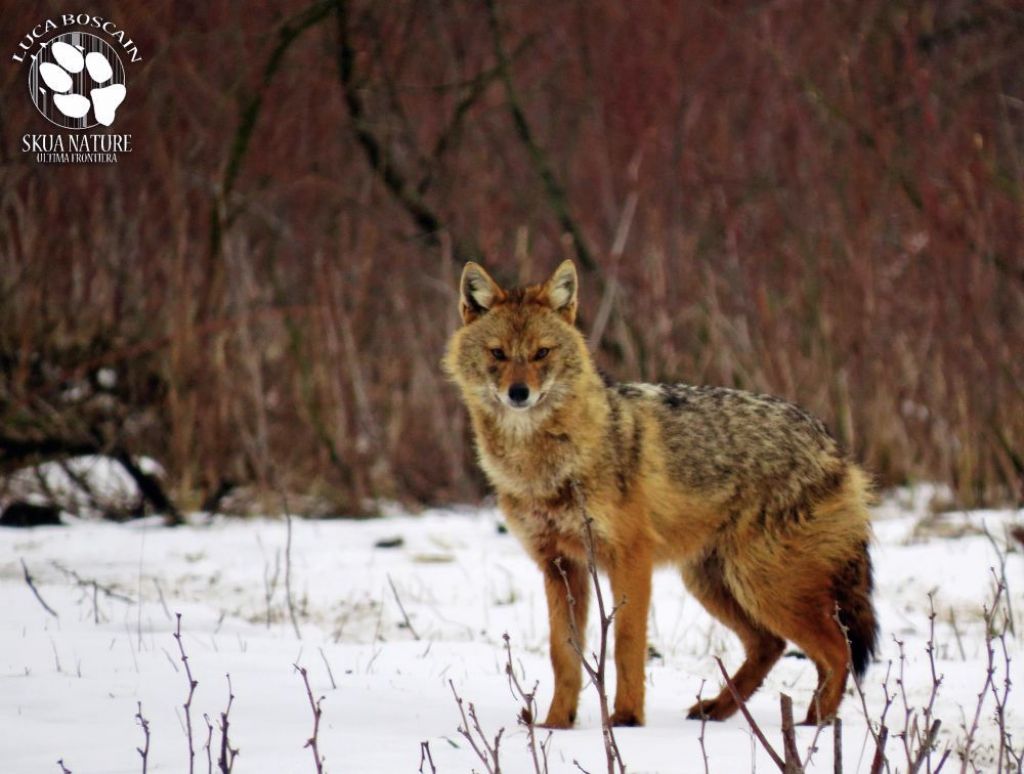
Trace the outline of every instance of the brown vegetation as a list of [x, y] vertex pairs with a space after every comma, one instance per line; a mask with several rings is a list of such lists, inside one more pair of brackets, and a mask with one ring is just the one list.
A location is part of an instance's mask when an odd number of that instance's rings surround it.
[[[733, 385], [783, 395], [820, 415], [884, 484], [922, 477], [950, 482], [962, 504], [1018, 500], [1024, 496], [1024, 257], [1022, 249], [1024, 12], [1005, 2], [828, 3], [510, 2], [325, 0], [282, 4], [183, 4], [158, 1], [97, 10], [131, 34], [144, 61], [127, 67], [128, 95], [112, 131], [132, 133], [134, 150], [114, 166], [45, 166], [20, 151], [22, 134], [51, 131], [26, 97], [26, 67], [6, 59], [0, 82], [0, 472], [54, 454], [97, 448], [155, 456], [168, 467], [173, 498], [194, 507], [229, 484], [318, 492], [351, 513], [373, 495], [425, 502], [465, 500], [483, 492], [455, 392], [444, 384], [437, 363], [456, 320], [455, 281], [464, 258], [483, 259], [502, 282], [541, 275], [569, 253], [583, 268], [581, 309], [603, 366], [618, 378]], [[47, 11], [23, 4], [4, 11], [1, 42], [10, 51]]]

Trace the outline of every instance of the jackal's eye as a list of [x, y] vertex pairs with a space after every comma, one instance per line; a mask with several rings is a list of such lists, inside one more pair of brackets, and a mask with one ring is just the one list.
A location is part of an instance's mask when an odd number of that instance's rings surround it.
[[503, 361], [507, 360], [507, 356], [503, 350], [499, 348], [494, 348], [490, 350], [491, 355], [498, 361]]
[[538, 349], [534, 355], [533, 360], [538, 361], [544, 359], [549, 353], [551, 349], [543, 347]]

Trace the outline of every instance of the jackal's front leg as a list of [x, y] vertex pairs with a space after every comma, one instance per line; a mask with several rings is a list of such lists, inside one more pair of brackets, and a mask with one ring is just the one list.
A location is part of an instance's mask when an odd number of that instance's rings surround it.
[[615, 640], [614, 645], [617, 680], [614, 710], [611, 719], [614, 725], [635, 726], [644, 724], [645, 665], [647, 648], [647, 621], [650, 601], [653, 565], [649, 549], [639, 546], [623, 552], [612, 561], [609, 572], [613, 600], [617, 608], [614, 621]]
[[[575, 721], [579, 695], [582, 685], [582, 669], [577, 647], [583, 649], [589, 597], [589, 580], [585, 565], [563, 558], [557, 564], [549, 560], [543, 568], [549, 616], [550, 638], [550, 656], [554, 674], [554, 694], [544, 725], [550, 728], [570, 728]], [[570, 621], [574, 621], [580, 641], [573, 645], [574, 631]]]

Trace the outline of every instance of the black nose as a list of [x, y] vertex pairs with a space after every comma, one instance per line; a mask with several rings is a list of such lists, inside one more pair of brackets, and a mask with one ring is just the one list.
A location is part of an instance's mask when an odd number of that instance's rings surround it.
[[508, 394], [512, 404], [521, 405], [525, 403], [529, 397], [530, 392], [528, 386], [522, 383], [515, 383], [509, 387]]

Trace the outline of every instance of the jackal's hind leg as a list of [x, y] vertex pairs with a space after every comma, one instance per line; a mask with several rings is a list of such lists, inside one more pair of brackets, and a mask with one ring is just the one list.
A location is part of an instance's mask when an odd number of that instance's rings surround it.
[[[784, 650], [785, 641], [758, 624], [741, 606], [725, 583], [720, 558], [714, 553], [698, 563], [683, 565], [683, 577], [688, 589], [713, 616], [735, 632], [744, 646], [746, 659], [731, 679], [741, 698], [746, 701], [761, 684]], [[707, 718], [713, 720], [724, 720], [736, 712], [738, 706], [728, 686], [724, 686], [716, 698], [701, 700], [688, 709], [687, 717], [691, 719]]]

